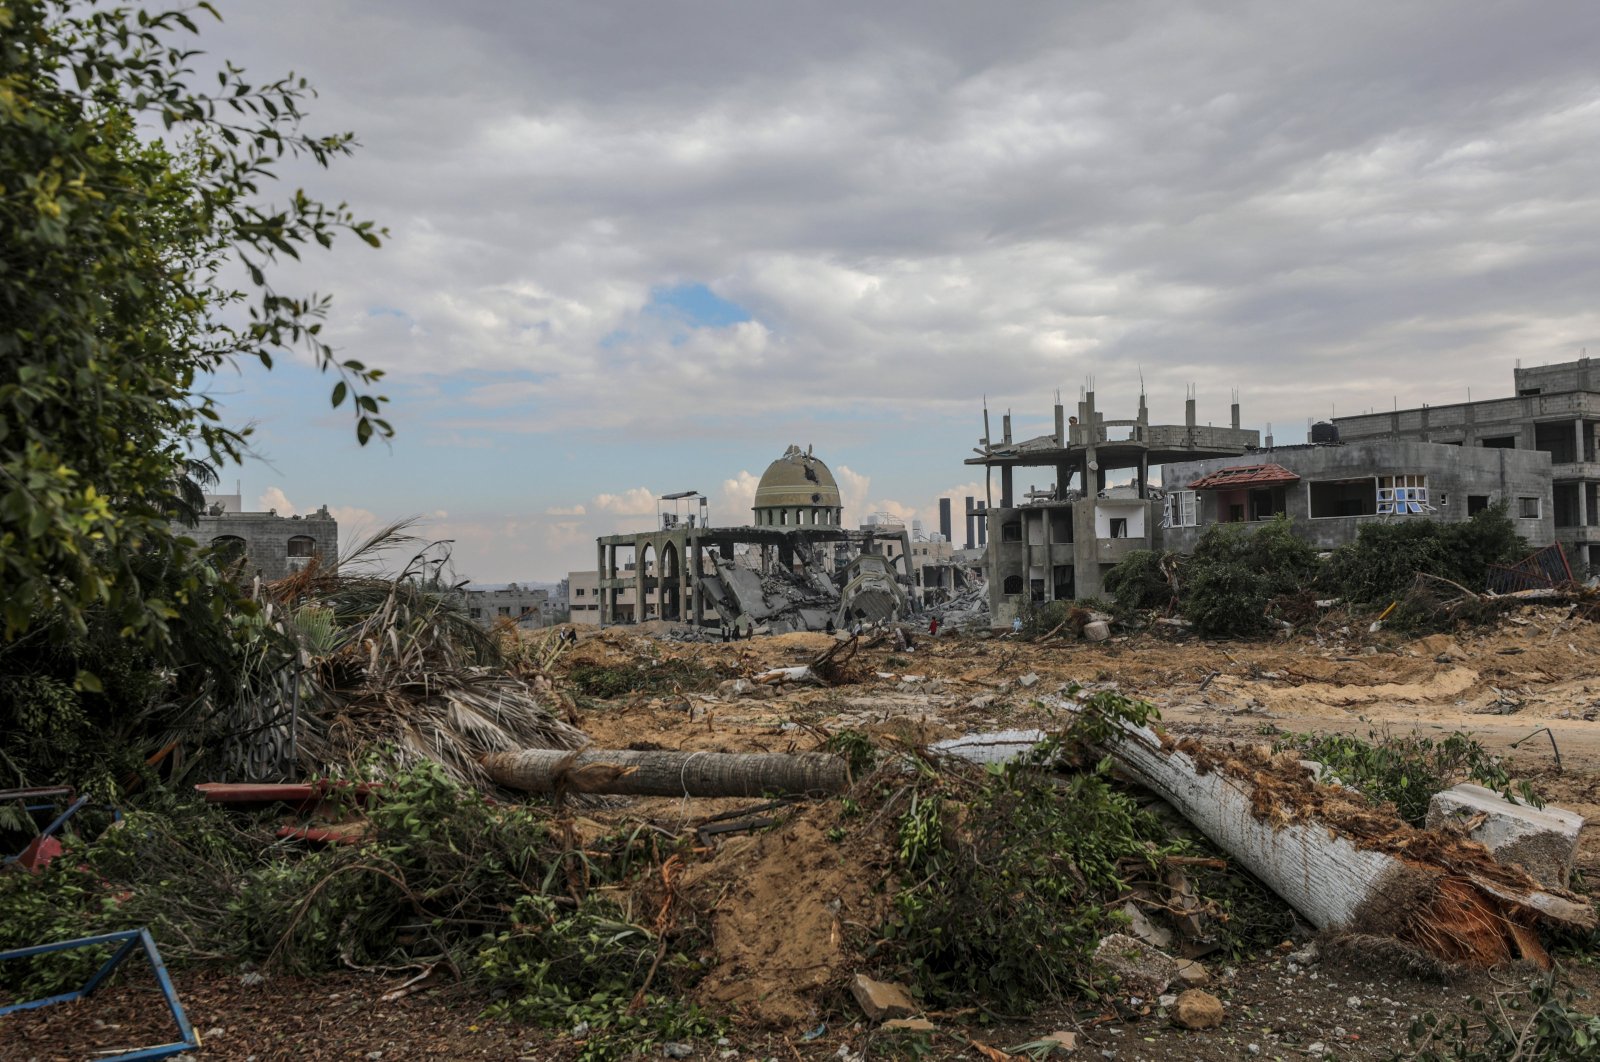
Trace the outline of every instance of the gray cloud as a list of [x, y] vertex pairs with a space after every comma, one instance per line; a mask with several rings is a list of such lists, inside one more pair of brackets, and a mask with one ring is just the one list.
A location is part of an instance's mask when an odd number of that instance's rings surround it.
[[[1552, 361], [1599, 342], [1600, 232], [1600, 8], [1590, 3], [1036, 4], [439, 4], [408, 0], [347, 7], [298, 2], [233, 6], [206, 45], [263, 73], [294, 67], [320, 85], [317, 124], [357, 130], [365, 146], [358, 159], [304, 181], [386, 222], [396, 239], [376, 257], [343, 252], [307, 267], [306, 278], [339, 294], [338, 341], [405, 376], [467, 368], [527, 370], [528, 381], [485, 397], [540, 405], [539, 430], [610, 426], [641, 432], [692, 428], [685, 390], [728, 398], [724, 416], [762, 419], [796, 412], [817, 386], [871, 393], [843, 410], [969, 416], [978, 393], [1034, 402], [1095, 372], [1106, 391], [1143, 375], [1173, 405], [1191, 379], [1215, 402], [1237, 385], [1253, 418], [1293, 423], [1330, 407], [1428, 399], [1442, 386], [1505, 390], [1511, 357]], [[653, 288], [700, 281], [752, 312], [755, 322], [683, 334], [642, 312]], [[381, 305], [409, 317], [363, 315]]]

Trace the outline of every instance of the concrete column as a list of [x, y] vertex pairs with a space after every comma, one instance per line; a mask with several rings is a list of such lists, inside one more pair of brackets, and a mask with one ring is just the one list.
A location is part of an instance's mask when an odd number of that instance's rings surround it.
[[701, 590], [701, 578], [703, 571], [703, 551], [700, 543], [697, 539], [692, 548], [693, 562], [692, 584], [694, 589], [694, 620], [696, 627], [704, 624], [704, 602]]
[[608, 605], [609, 599], [609, 591], [604, 584], [608, 576], [607, 567], [607, 557], [608, 547], [604, 544], [597, 541], [597, 585], [599, 596], [598, 625], [604, 627], [608, 621], [609, 613]]
[[1580, 416], [1575, 422], [1575, 462], [1583, 462], [1585, 457], [1584, 422]]
[[691, 583], [690, 572], [688, 566], [692, 559], [693, 553], [686, 540], [684, 549], [679, 557], [678, 622], [683, 622], [687, 617], [686, 609], [688, 604]]
[[1001, 468], [1002, 483], [1001, 488], [1001, 508], [1010, 508], [1014, 505], [1013, 492], [1014, 471], [1012, 466], [1006, 465]]
[[1577, 526], [1586, 528], [1589, 524], [1587, 500], [1588, 486], [1587, 482], [1580, 480], [1577, 484]]

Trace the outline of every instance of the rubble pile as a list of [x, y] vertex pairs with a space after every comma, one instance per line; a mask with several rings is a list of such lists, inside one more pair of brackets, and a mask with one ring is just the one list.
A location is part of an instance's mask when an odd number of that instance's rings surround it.
[[966, 587], [947, 601], [928, 609], [929, 614], [938, 618], [941, 625], [952, 629], [987, 628], [990, 624], [987, 581], [980, 575], [974, 573], [969, 576]]

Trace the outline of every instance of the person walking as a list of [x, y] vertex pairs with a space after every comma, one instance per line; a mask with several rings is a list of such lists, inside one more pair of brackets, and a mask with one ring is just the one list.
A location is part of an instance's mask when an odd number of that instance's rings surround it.
[[937, 637], [940, 625], [938, 617], [934, 616], [930, 622], [928, 632], [931, 637]]

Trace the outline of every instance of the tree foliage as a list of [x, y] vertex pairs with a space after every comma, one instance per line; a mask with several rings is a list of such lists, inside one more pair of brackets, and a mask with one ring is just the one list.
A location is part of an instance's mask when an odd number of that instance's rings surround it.
[[1309, 587], [1318, 569], [1317, 555], [1305, 541], [1294, 534], [1287, 520], [1282, 515], [1253, 529], [1244, 524], [1216, 524], [1208, 528], [1181, 572], [1180, 609], [1198, 633], [1209, 636], [1231, 636], [1255, 633], [1268, 627], [1269, 606], [1276, 600]]
[[1418, 573], [1442, 577], [1477, 591], [1483, 587], [1489, 565], [1507, 563], [1525, 555], [1529, 549], [1502, 502], [1476, 513], [1466, 522], [1448, 523], [1435, 520], [1408, 519], [1362, 525], [1356, 540], [1335, 550], [1321, 578], [1328, 590], [1357, 603], [1387, 602], [1406, 594]]
[[194, 510], [193, 477], [241, 457], [250, 431], [228, 425], [214, 400], [200, 389], [207, 373], [256, 362], [267, 368], [285, 348], [299, 348], [334, 377], [333, 405], [351, 404], [359, 442], [391, 434], [374, 387], [382, 373], [338, 356], [320, 337], [328, 299], [282, 293], [268, 278], [275, 265], [347, 231], [376, 247], [380, 232], [341, 205], [328, 206], [297, 190], [280, 206], [265, 206], [260, 193], [287, 160], [303, 156], [323, 165], [352, 150], [351, 135], [317, 136], [301, 131], [302, 105], [312, 91], [302, 78], [250, 83], [239, 68], [223, 63], [209, 88], [201, 88], [193, 17], [212, 7], [158, 11], [97, 7], [65, 0], [0, 0], [0, 616], [8, 642], [34, 629], [85, 636], [95, 615], [118, 635], [164, 646], [185, 610], [200, 601], [220, 611], [215, 582], [173, 522]]

